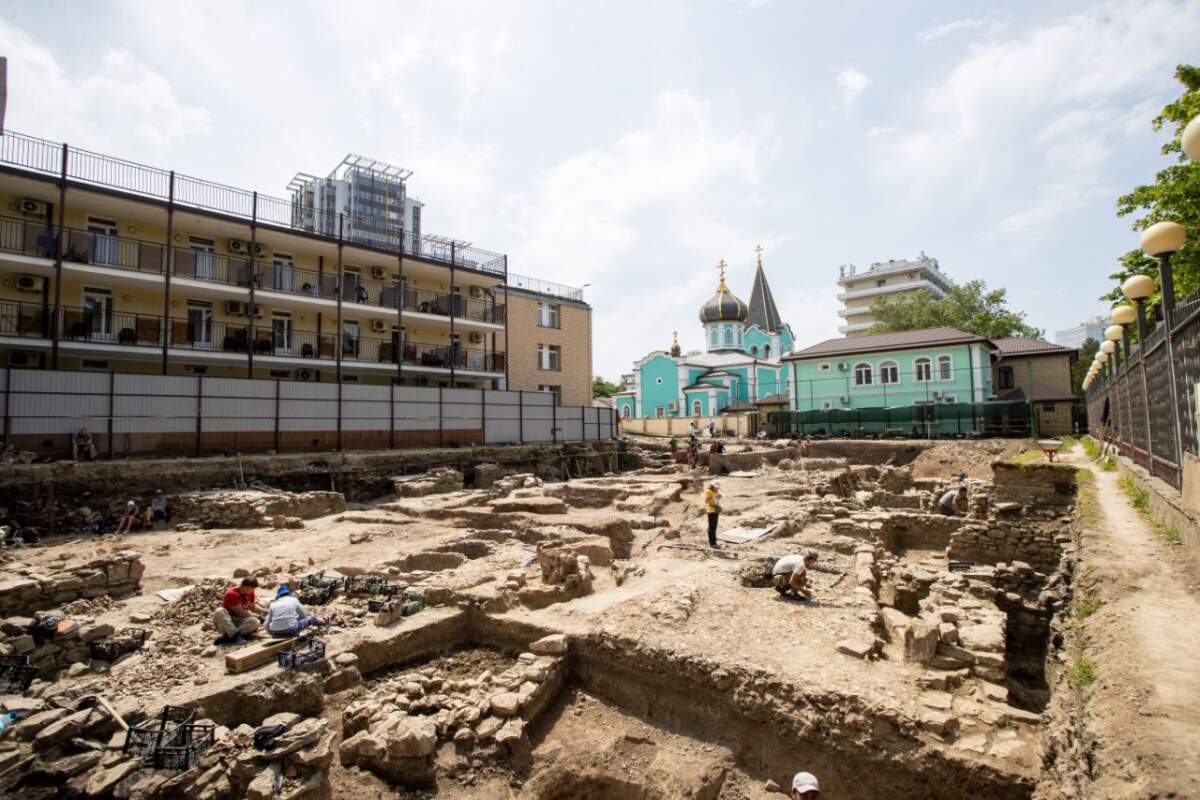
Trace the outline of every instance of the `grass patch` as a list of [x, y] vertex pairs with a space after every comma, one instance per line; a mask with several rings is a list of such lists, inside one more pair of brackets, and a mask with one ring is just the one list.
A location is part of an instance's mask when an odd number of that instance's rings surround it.
[[1118, 467], [1115, 457], [1109, 456], [1098, 462], [1099, 466], [1102, 471], [1109, 472], [1113, 472], [1117, 471]]
[[1011, 463], [1022, 465], [1029, 465], [1046, 462], [1045, 455], [1039, 450], [1026, 449], [1009, 459]]
[[1090, 687], [1096, 680], [1097, 676], [1095, 666], [1089, 659], [1082, 655], [1077, 655], [1069, 667], [1067, 674], [1068, 681], [1072, 688], [1078, 691], [1082, 691]]
[[1095, 477], [1090, 469], [1079, 469], [1076, 473], [1076, 480], [1078, 489], [1077, 498], [1077, 506], [1080, 519], [1084, 526], [1090, 528], [1097, 528], [1103, 523], [1103, 513], [1100, 507], [1095, 487]]
[[1103, 599], [1096, 593], [1093, 592], [1088, 594], [1077, 602], [1075, 606], [1075, 617], [1078, 622], [1082, 622], [1094, 614], [1101, 608], [1104, 603]]
[[1119, 486], [1126, 495], [1137, 510], [1144, 515], [1149, 514], [1149, 493], [1137, 486], [1132, 476], [1126, 475], [1119, 479]]
[[1174, 545], [1178, 545], [1182, 543], [1182, 538], [1177, 528], [1173, 527], [1164, 533], [1167, 543]]
[[1058, 437], [1062, 443], [1062, 447], [1060, 452], [1064, 453], [1069, 451], [1074, 448], [1079, 441], [1076, 437], [1068, 435]]

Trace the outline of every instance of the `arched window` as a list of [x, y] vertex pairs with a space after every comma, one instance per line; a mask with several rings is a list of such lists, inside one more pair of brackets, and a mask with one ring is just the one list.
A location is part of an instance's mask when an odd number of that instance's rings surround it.
[[937, 362], [938, 366], [938, 381], [949, 381], [953, 380], [953, 360], [951, 356], [947, 355], [938, 356]]
[[742, 345], [742, 330], [740, 326], [735, 329], [736, 342], [738, 346]]
[[713, 326], [710, 330], [711, 335], [710, 338], [710, 346], [716, 347], [720, 344], [719, 337], [719, 326]]
[[770, 358], [771, 348], [770, 344], [765, 344], [763, 350], [764, 358]]
[[724, 329], [724, 342], [726, 346], [732, 346], [734, 342], [732, 325], [726, 325]]
[[752, 345], [751, 348], [751, 355], [753, 356], [757, 356], [757, 346]]
[[854, 366], [854, 386], [870, 386], [873, 382], [873, 371], [871, 365], [866, 363], [860, 363]]
[[631, 405], [623, 405], [621, 411], [621, 416], [626, 419], [629, 419], [631, 415]]
[[891, 385], [899, 383], [899, 377], [898, 364], [894, 361], [884, 361], [879, 364], [879, 375], [880, 383], [886, 385]]
[[919, 383], [924, 382], [928, 382], [931, 380], [932, 368], [932, 363], [930, 359], [922, 356], [914, 361], [914, 381]]
[[692, 404], [692, 410], [693, 416], [702, 416], [702, 404], [700, 400], [694, 400]]

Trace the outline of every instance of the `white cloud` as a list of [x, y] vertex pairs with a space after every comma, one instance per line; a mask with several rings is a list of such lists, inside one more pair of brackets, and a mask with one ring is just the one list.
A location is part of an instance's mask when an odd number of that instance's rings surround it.
[[1063, 214], [1099, 200], [1105, 190], [1104, 174], [1115, 142], [1131, 133], [1129, 114], [1134, 106], [1143, 111], [1147, 86], [1156, 86], [1173, 71], [1175, 54], [1186, 51], [1200, 35], [1200, 6], [1153, 0], [1142, 3], [1113, 2], [1034, 29], [1020, 37], [974, 46], [943, 82], [927, 90], [922, 97], [920, 121], [891, 136], [875, 138], [876, 174], [941, 203], [985, 193], [993, 194], [1016, 176], [1033, 169], [1041, 180], [1036, 190], [998, 223], [1000, 232], [1031, 233]]
[[[40, 136], [50, 120], [55, 136], [88, 148], [140, 153], [142, 158], [151, 158], [181, 139], [207, 131], [210, 117], [203, 107], [182, 103], [168, 80], [125, 50], [109, 49], [88, 70], [73, 74], [60, 64], [54, 53], [21, 30], [0, 19], [0, 52], [8, 56], [8, 76], [7, 127]], [[120, 119], [119, 128], [109, 124]]]
[[893, 126], [878, 126], [870, 129], [865, 133], [865, 138], [871, 139], [890, 136], [896, 133], [897, 128]]
[[914, 39], [922, 44], [929, 44], [960, 32], [970, 30], [985, 29], [985, 33], [992, 34], [1002, 31], [1007, 25], [1003, 22], [998, 20], [986, 18], [965, 18], [944, 23], [936, 24], [917, 33]]
[[871, 82], [867, 75], [854, 67], [848, 67], [841, 70], [837, 75], [836, 80], [843, 102], [847, 105], [852, 104], [865, 89], [869, 86]]

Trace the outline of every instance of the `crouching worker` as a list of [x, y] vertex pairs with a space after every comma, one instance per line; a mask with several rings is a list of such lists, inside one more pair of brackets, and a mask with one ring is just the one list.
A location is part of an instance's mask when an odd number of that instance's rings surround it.
[[215, 611], [212, 619], [214, 626], [220, 635], [214, 644], [243, 644], [248, 636], [257, 631], [261, 623], [258, 616], [266, 612], [256, 601], [255, 593], [258, 583], [253, 577], [247, 577], [242, 580], [239, 586], [229, 588], [224, 594], [221, 607]]
[[285, 638], [297, 636], [304, 630], [312, 626], [323, 626], [328, 623], [323, 619], [308, 615], [297, 597], [292, 593], [286, 584], [279, 587], [276, 597], [271, 603], [266, 616], [265, 625], [267, 631], [272, 637]]
[[774, 587], [781, 595], [786, 597], [790, 593], [794, 596], [807, 600], [811, 599], [812, 595], [809, 589], [807, 571], [817, 563], [818, 555], [815, 549], [810, 549], [804, 555], [796, 554], [788, 555], [781, 558], [776, 562], [772, 570], [772, 579]]

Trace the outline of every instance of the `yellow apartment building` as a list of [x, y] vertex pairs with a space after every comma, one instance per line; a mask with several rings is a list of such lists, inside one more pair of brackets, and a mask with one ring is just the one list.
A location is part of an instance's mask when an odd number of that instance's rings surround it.
[[[31, 368], [441, 387], [538, 390], [539, 386], [510, 380], [508, 349], [537, 332], [508, 325], [508, 257], [453, 239], [405, 228], [402, 215], [361, 217], [362, 204], [320, 203], [322, 184], [293, 184], [291, 198], [279, 198], [7, 131], [0, 138], [0, 366]], [[393, 209], [405, 200], [387, 192], [408, 175], [374, 162], [353, 162], [359, 181], [345, 186], [376, 208]]]

